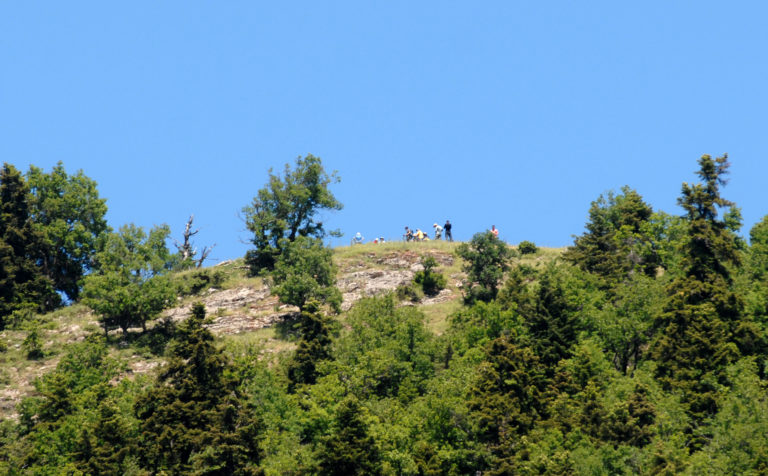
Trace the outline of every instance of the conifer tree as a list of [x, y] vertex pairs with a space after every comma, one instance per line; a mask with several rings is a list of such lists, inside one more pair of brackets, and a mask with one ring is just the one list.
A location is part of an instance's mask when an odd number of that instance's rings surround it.
[[28, 199], [29, 191], [23, 177], [12, 165], [5, 163], [0, 172], [0, 329], [3, 328], [7, 317], [14, 311], [27, 308], [39, 312], [51, 310], [61, 302], [54, 289], [52, 281], [44, 275], [39, 265], [45, 243], [42, 235], [35, 231], [30, 216]]
[[538, 358], [530, 348], [520, 346], [514, 342], [513, 336], [506, 334], [492, 341], [488, 347], [486, 360], [479, 367], [476, 380], [470, 390], [469, 405], [473, 415], [479, 424], [481, 441], [488, 445], [494, 455], [495, 467], [489, 474], [513, 474], [510, 459], [514, 454], [514, 448], [519, 438], [527, 433], [542, 416], [546, 404], [543, 397], [543, 392], [546, 382], [543, 369]]
[[322, 447], [316, 474], [327, 476], [379, 475], [382, 471], [380, 451], [374, 438], [370, 434], [367, 424], [363, 418], [364, 410], [355, 397], [350, 396], [340, 403], [336, 413], [331, 435], [324, 440]]
[[227, 364], [224, 355], [213, 345], [213, 335], [203, 327], [205, 312], [203, 305], [199, 303], [193, 307], [192, 315], [179, 329], [179, 336], [170, 346], [170, 360], [160, 373], [156, 385], [136, 402], [136, 412], [140, 421], [139, 454], [144, 465], [154, 473], [166, 471], [172, 474], [225, 474], [242, 475], [259, 474], [260, 451], [258, 447], [258, 426], [252, 413], [245, 407], [238, 393], [236, 382], [225, 372]]
[[564, 270], [551, 265], [540, 277], [538, 287], [535, 292], [534, 306], [526, 317], [525, 323], [532, 338], [532, 346], [542, 362], [551, 372], [559, 361], [569, 356], [571, 346], [576, 342], [580, 325], [577, 314], [568, 301], [566, 285], [563, 281]]
[[589, 212], [589, 221], [586, 225], [587, 232], [575, 239], [574, 245], [566, 251], [564, 258], [584, 270], [602, 277], [604, 287], [613, 287], [633, 271], [638, 271], [651, 276], [655, 274], [659, 261], [657, 254], [648, 246], [648, 238], [645, 234], [644, 226], [652, 216], [652, 209], [634, 189], [624, 186], [620, 195], [609, 193], [592, 202]]
[[299, 326], [301, 336], [296, 350], [292, 359], [288, 364], [289, 391], [294, 391], [298, 385], [315, 383], [317, 376], [317, 363], [331, 358], [330, 349], [331, 340], [330, 336], [329, 319], [320, 314], [316, 306], [309, 306], [307, 310], [302, 311]]
[[120, 410], [113, 402], [107, 401], [100, 404], [98, 410], [98, 420], [93, 428], [86, 427], [82, 429], [74, 458], [79, 462], [78, 467], [87, 474], [96, 475], [111, 475], [122, 474], [124, 469], [123, 464], [125, 459], [133, 449], [133, 443], [130, 438], [130, 430], [125, 416], [121, 415]]
[[652, 355], [657, 362], [657, 376], [667, 390], [680, 390], [691, 416], [699, 422], [717, 411], [716, 391], [718, 383], [724, 383], [722, 371], [726, 365], [736, 360], [740, 355], [752, 352], [757, 336], [750, 324], [742, 319], [743, 301], [731, 290], [731, 268], [739, 264], [734, 237], [723, 220], [718, 218], [718, 209], [733, 205], [720, 196], [720, 187], [726, 184], [725, 176], [730, 165], [725, 155], [716, 159], [704, 154], [699, 161], [700, 169], [697, 173], [703, 183], [689, 185], [684, 182], [678, 203], [684, 208], [689, 225], [683, 259], [684, 275], [674, 280], [667, 290], [668, 299], [655, 324], [659, 332], [652, 348]]

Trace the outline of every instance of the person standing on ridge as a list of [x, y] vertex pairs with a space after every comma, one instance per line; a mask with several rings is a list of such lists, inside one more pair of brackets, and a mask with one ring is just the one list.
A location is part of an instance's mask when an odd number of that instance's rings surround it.
[[453, 242], [452, 234], [451, 232], [452, 226], [449, 220], [446, 220], [446, 222], [443, 227], [447, 241]]
[[497, 239], [500, 231], [494, 226], [496, 225], [492, 225], [491, 231], [494, 235]]
[[434, 222], [433, 227], [435, 230], [435, 240], [441, 240], [442, 233], [443, 229], [443, 227], [442, 227], [436, 223], [435, 224]]

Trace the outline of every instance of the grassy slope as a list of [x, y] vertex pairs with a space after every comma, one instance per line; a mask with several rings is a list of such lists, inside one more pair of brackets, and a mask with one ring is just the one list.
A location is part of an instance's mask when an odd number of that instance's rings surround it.
[[[55, 367], [66, 345], [83, 340], [88, 334], [102, 334], [96, 319], [84, 305], [74, 305], [48, 314], [36, 317], [35, 322], [43, 344], [44, 357], [34, 360], [27, 358], [23, 343], [29, 332], [30, 324], [25, 324], [19, 329], [8, 329], [0, 333], [0, 358], [0, 419], [15, 416], [15, 405], [22, 396], [30, 394], [33, 390], [32, 381], [37, 377]], [[441, 241], [419, 243], [392, 242], [379, 245], [367, 244], [335, 249], [335, 258], [342, 274], [350, 270], [375, 269], [383, 267], [376, 261], [385, 256], [408, 255], [412, 258], [427, 254], [451, 257], [458, 244]], [[454, 259], [450, 266], [441, 266], [437, 270], [448, 277], [448, 286], [452, 293], [451, 300], [429, 305], [420, 305], [426, 316], [429, 328], [436, 333], [442, 333], [447, 327], [447, 317], [461, 306], [461, 293], [458, 285], [463, 277], [460, 260]], [[256, 344], [268, 354], [274, 355], [294, 348], [291, 326], [287, 323], [246, 333], [221, 337], [225, 345]], [[161, 358], [153, 354], [148, 348], [135, 345], [126, 345], [116, 333], [113, 339], [112, 354], [126, 362], [133, 371], [140, 372], [150, 369], [160, 362]], [[222, 290], [247, 286], [261, 287], [263, 279], [249, 277], [242, 260], [236, 260], [215, 268], [224, 274], [224, 279], [217, 287]], [[556, 258], [562, 253], [562, 249], [541, 249], [539, 253], [518, 258], [519, 262], [533, 266], [539, 266]], [[195, 296], [183, 297], [180, 303], [192, 302]]]

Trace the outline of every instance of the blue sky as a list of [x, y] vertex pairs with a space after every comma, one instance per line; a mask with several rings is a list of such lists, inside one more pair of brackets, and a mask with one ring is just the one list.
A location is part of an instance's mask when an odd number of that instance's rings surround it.
[[742, 207], [745, 233], [768, 212], [764, 183], [768, 174], [766, 116], [768, 109], [768, 6], [762, 2], [453, 2], [389, 1], [369, 2], [149, 2], [3, 2], [0, 6], [0, 158], [25, 171], [31, 163], [49, 170], [60, 159], [70, 173], [80, 169], [96, 181], [109, 206], [108, 220], [114, 228], [130, 221], [145, 227], [167, 222], [179, 238], [188, 215], [195, 213], [199, 246], [217, 243], [213, 259], [240, 257], [247, 249], [248, 234], [238, 214], [267, 180], [267, 172], [308, 153], [321, 157], [328, 170], [337, 170], [343, 181], [332, 189], [346, 207], [323, 220], [347, 235], [335, 244], [346, 243], [354, 233], [398, 239], [405, 225], [427, 229], [450, 218], [458, 240], [496, 224], [506, 242], [531, 240], [542, 246], [567, 246], [583, 229], [590, 202], [605, 191], [631, 185], [655, 208], [675, 214], [682, 181], [694, 181], [699, 156], [729, 154], [732, 164], [730, 182], [722, 194]]

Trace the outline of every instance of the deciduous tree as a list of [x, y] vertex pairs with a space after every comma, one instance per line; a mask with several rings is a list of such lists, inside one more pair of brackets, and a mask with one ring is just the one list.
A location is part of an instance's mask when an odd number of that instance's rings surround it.
[[146, 327], [146, 322], [155, 317], [172, 302], [176, 295], [174, 287], [164, 274], [170, 266], [171, 258], [165, 243], [169, 230], [167, 226], [154, 227], [147, 235], [142, 228], [132, 224], [121, 227], [120, 232], [109, 234], [103, 249], [96, 256], [98, 271], [86, 278], [83, 293], [83, 301], [101, 316], [102, 325], [106, 334], [111, 329], [118, 327], [125, 333], [129, 327], [136, 326]]
[[509, 261], [512, 256], [512, 251], [504, 242], [500, 240], [490, 231], [474, 234], [469, 243], [462, 243], [456, 250], [457, 255], [465, 261], [463, 268], [469, 278], [465, 292], [465, 300], [471, 302], [477, 299], [486, 302], [496, 298], [499, 284], [509, 266]]
[[30, 211], [36, 230], [46, 239], [46, 246], [41, 248], [42, 256], [40, 264], [44, 272], [54, 283], [56, 289], [66, 294], [69, 299], [74, 300], [78, 298], [84, 274], [91, 269], [99, 237], [109, 230], [104, 216], [107, 211], [106, 200], [99, 197], [96, 182], [84, 175], [82, 170], [72, 175], [67, 174], [63, 165], [60, 161], [48, 174], [41, 169], [31, 165], [27, 178], [31, 192]]
[[299, 236], [318, 238], [322, 239], [326, 233], [323, 223], [317, 219], [317, 215], [324, 210], [340, 210], [343, 206], [330, 191], [329, 186], [340, 181], [336, 172], [328, 174], [324, 169], [320, 158], [310, 154], [305, 157], [297, 157], [294, 168], [287, 164], [282, 175], [275, 175], [270, 168], [268, 184], [260, 189], [250, 205], [243, 208], [247, 227], [253, 234], [252, 242], [256, 248], [247, 253], [246, 259], [254, 273], [272, 269], [285, 244], [284, 239], [291, 243]]

